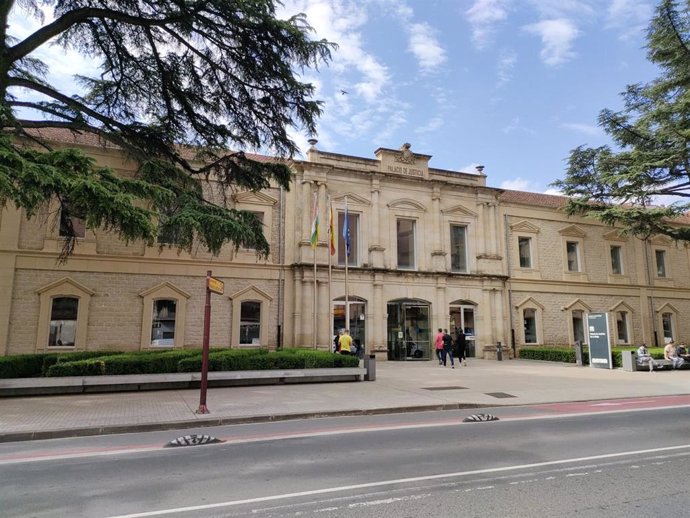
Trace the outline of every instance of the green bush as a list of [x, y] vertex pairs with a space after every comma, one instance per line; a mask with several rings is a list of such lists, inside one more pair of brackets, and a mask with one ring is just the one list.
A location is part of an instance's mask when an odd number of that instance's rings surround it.
[[88, 359], [86, 360], [82, 360], [70, 362], [60, 362], [55, 364], [48, 368], [46, 375], [48, 377], [81, 376], [97, 376], [105, 374], [105, 363], [104, 359]]
[[20, 378], [41, 376], [43, 363], [46, 356], [45, 354], [27, 354], [23, 355], [6, 356], [0, 357], [0, 378]]
[[[534, 347], [522, 347], [519, 351], [519, 357], [525, 359], [570, 363], [576, 363], [576, 357], [574, 349], [564, 347], [560, 348]], [[589, 352], [583, 349], [583, 364], [589, 364]], [[620, 353], [619, 355], [619, 362], [620, 360]]]

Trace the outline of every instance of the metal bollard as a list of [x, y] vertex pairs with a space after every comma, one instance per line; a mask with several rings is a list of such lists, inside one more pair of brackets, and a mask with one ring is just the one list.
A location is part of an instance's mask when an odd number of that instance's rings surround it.
[[498, 361], [502, 361], [502, 345], [500, 341], [496, 343], [498, 344], [497, 345], [496, 347], [497, 359]]

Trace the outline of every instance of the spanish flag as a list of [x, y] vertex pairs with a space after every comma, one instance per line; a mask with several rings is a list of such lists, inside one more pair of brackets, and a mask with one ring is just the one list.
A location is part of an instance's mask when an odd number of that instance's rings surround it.
[[333, 210], [332, 203], [329, 202], [329, 215], [328, 224], [329, 242], [330, 254], [335, 256], [336, 251], [335, 232], [336, 234], [335, 227], [335, 222]]

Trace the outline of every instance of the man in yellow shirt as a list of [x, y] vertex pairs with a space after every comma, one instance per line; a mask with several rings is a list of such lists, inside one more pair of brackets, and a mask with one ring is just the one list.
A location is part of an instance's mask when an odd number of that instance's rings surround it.
[[352, 339], [349, 334], [349, 330], [345, 329], [339, 339], [340, 350], [340, 354], [348, 355], [351, 354], [351, 349]]

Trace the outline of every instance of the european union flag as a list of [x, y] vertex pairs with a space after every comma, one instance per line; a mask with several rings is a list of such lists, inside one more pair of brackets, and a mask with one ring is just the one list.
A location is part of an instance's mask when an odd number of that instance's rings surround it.
[[351, 252], [351, 241], [349, 221], [347, 202], [346, 200], [346, 205], [345, 210], [343, 227], [342, 232], [342, 236], [345, 242], [345, 246], [346, 256], [349, 257]]

